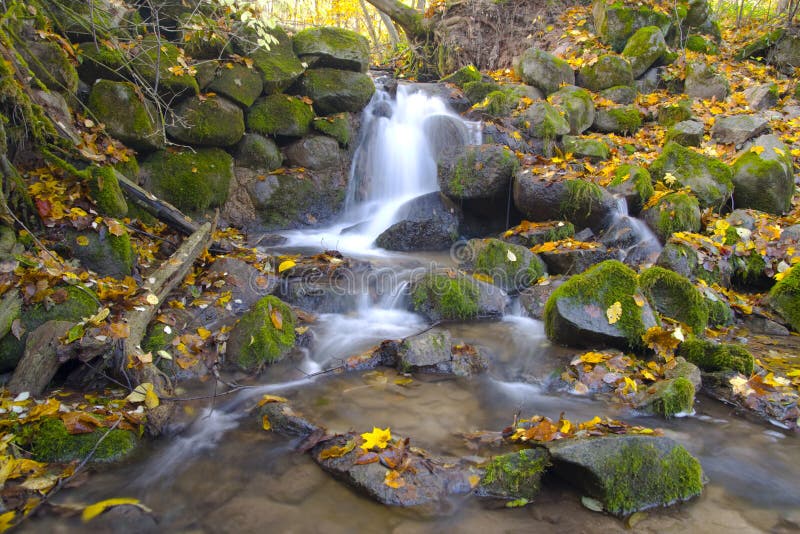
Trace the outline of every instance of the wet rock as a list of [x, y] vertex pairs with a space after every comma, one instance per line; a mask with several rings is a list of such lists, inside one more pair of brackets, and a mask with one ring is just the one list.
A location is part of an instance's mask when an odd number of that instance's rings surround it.
[[424, 315], [433, 322], [444, 320], [465, 320], [479, 318], [496, 318], [504, 315], [507, 299], [506, 293], [496, 286], [479, 281], [470, 276], [446, 272], [431, 272], [411, 281], [410, 289], [412, 306], [415, 311]]
[[286, 304], [276, 297], [272, 296], [267, 296], [260, 299], [239, 321], [230, 333], [227, 349], [229, 360], [243, 370], [250, 372], [256, 371], [265, 365], [273, 363], [283, 358], [295, 344], [295, 317], [293, 311]]
[[534, 283], [541, 277], [547, 274], [547, 268], [540, 258], [525, 247], [506, 243], [496, 239], [472, 239], [467, 244], [467, 259], [460, 267], [487, 277], [496, 285], [508, 293], [517, 292]]
[[244, 115], [240, 107], [223, 97], [208, 98], [192, 97], [179, 103], [173, 110], [173, 123], [167, 126], [166, 131], [171, 138], [179, 142], [199, 146], [211, 146], [226, 147], [234, 145], [240, 141], [245, 131]]
[[630, 63], [625, 58], [615, 54], [606, 54], [599, 57], [597, 61], [581, 68], [576, 79], [576, 84], [594, 92], [598, 92], [616, 86], [632, 86], [634, 79]]
[[605, 510], [614, 515], [623, 516], [658, 506], [665, 506], [688, 500], [700, 494], [703, 489], [703, 475], [700, 463], [681, 446], [668, 438], [636, 435], [624, 435], [559, 441], [547, 444], [556, 474], [580, 488], [590, 496], [601, 501]]
[[88, 457], [90, 452], [94, 453], [90, 459], [96, 463], [105, 463], [118, 461], [131, 454], [138, 444], [138, 440], [134, 432], [126, 430], [116, 429], [98, 428], [89, 433], [73, 434], [69, 433], [63, 421], [57, 418], [45, 417], [41, 421], [36, 433], [25, 446], [31, 453], [34, 459], [41, 462], [52, 462], [67, 463], [73, 461], [78, 461]]
[[293, 45], [295, 53], [311, 68], [329, 67], [330, 68], [350, 70], [358, 72], [366, 72], [369, 65], [369, 44], [366, 38], [359, 34], [348, 29], [329, 27], [308, 28], [297, 33], [293, 38]]
[[506, 199], [513, 175], [520, 164], [513, 152], [503, 145], [485, 144], [478, 146], [459, 147], [445, 150], [439, 158], [438, 169], [438, 178], [441, 192], [452, 199], [487, 199], [501, 196]]
[[488, 363], [476, 348], [462, 343], [455, 343], [447, 331], [428, 331], [428, 332], [404, 339], [399, 345], [397, 355], [397, 367], [404, 372], [414, 372], [438, 374], [453, 376], [470, 376], [485, 371], [488, 367]]
[[230, 309], [236, 316], [250, 309], [260, 298], [272, 292], [277, 285], [277, 281], [269, 275], [263, 273], [251, 265], [239, 259], [227, 257], [217, 258], [208, 271], [218, 278], [215, 287], [221, 292], [231, 292]]
[[564, 282], [560, 279], [551, 279], [546, 284], [542, 283], [527, 288], [520, 293], [519, 298], [520, 303], [528, 316], [534, 319], [542, 320], [544, 316], [544, 311], [546, 303], [550, 296], [555, 290], [559, 286]]
[[680, 414], [690, 413], [694, 412], [695, 388], [688, 378], [679, 377], [677, 378], [658, 381], [640, 392], [635, 403], [636, 409], [661, 415], [666, 418], [670, 418]]
[[708, 307], [702, 294], [686, 277], [658, 266], [654, 266], [641, 273], [639, 280], [641, 288], [660, 314], [677, 320], [688, 325], [696, 335], [702, 335], [708, 323]]
[[469, 100], [460, 89], [447, 83], [414, 83], [413, 86], [418, 89], [429, 95], [440, 98], [446, 102], [450, 108], [459, 113], [465, 113], [472, 105]]
[[636, 31], [629, 39], [625, 47], [621, 53], [623, 57], [627, 58], [631, 66], [633, 78], [638, 78], [643, 74], [669, 51], [661, 29], [656, 26], [647, 26]]
[[740, 145], [749, 140], [766, 132], [769, 128], [769, 122], [761, 116], [753, 114], [747, 115], [737, 115], [717, 118], [711, 130], [711, 135], [713, 139], [720, 143]]
[[673, 142], [668, 142], [664, 147], [661, 154], [651, 165], [649, 169], [654, 181], [662, 180], [669, 173], [676, 178], [676, 184], [682, 186], [689, 187], [699, 200], [701, 207], [713, 207], [718, 209], [726, 203], [731, 195], [733, 188], [731, 168], [720, 160], [697, 152]]
[[339, 147], [339, 143], [334, 139], [330, 137], [321, 135], [310, 135], [299, 140], [288, 146], [285, 151], [286, 157], [290, 165], [298, 167], [302, 167], [314, 170], [323, 170], [331, 168], [343, 167], [345, 158]]
[[486, 467], [486, 471], [474, 493], [479, 496], [510, 500], [524, 499], [531, 501], [536, 497], [540, 489], [542, 477], [550, 463], [550, 456], [545, 448], [530, 448], [511, 453], [493, 457], [491, 461]]
[[738, 208], [751, 208], [778, 215], [788, 212], [791, 208], [791, 203], [794, 190], [794, 176], [792, 160], [787, 146], [774, 135], [764, 135], [754, 140], [749, 149], [741, 152], [733, 165], [734, 202]]
[[746, 88], [743, 92], [749, 107], [754, 110], [758, 111], [771, 108], [777, 105], [779, 98], [778, 86], [774, 83], [769, 83]]
[[710, 99], [714, 98], [720, 101], [726, 98], [730, 89], [729, 83], [726, 77], [722, 74], [717, 72], [710, 66], [705, 63], [699, 62], [694, 62], [687, 65], [686, 71], [685, 92], [693, 98], [700, 99]]
[[573, 70], [566, 61], [546, 52], [533, 48], [529, 48], [521, 56], [515, 68], [517, 73], [524, 82], [541, 90], [547, 95], [556, 92], [561, 85], [575, 85], [575, 76]]
[[595, 115], [595, 107], [591, 94], [584, 89], [574, 86], [564, 86], [548, 97], [548, 101], [562, 111], [570, 126], [570, 133], [574, 135], [580, 134], [590, 128], [594, 121]]
[[313, 276], [309, 278], [302, 278], [282, 281], [276, 288], [276, 295], [289, 304], [314, 313], [348, 313], [356, 310], [362, 295], [354, 287], [350, 287], [346, 280], [339, 281], [322, 279], [315, 280]]
[[322, 68], [307, 71], [300, 82], [300, 93], [312, 99], [314, 110], [320, 115], [329, 115], [341, 112], [351, 112], [358, 113], [366, 106], [375, 91], [375, 87], [371, 79], [365, 74], [349, 71]]
[[704, 371], [711, 372], [733, 370], [741, 373], [748, 377], [753, 373], [754, 359], [752, 355], [744, 346], [730, 343], [719, 343], [692, 337], [681, 343], [677, 354]]
[[790, 335], [790, 331], [782, 325], [772, 320], [762, 317], [750, 315], [743, 318], [743, 324], [751, 333], [756, 335], [779, 336], [786, 336]]
[[558, 248], [554, 250], [540, 253], [541, 258], [547, 266], [548, 272], [552, 274], [578, 274], [601, 262], [612, 259], [620, 259], [616, 250], [610, 250], [604, 245], [597, 243], [593, 243], [594, 247], [586, 249], [578, 248], [574, 249], [566, 248]]
[[290, 405], [285, 402], [269, 402], [258, 408], [257, 413], [258, 426], [262, 426], [264, 416], [269, 422], [271, 431], [287, 437], [296, 437], [305, 438], [313, 433], [323, 431], [323, 429], [292, 409]]
[[614, 178], [606, 188], [615, 197], [624, 197], [629, 214], [635, 216], [640, 213], [644, 205], [654, 193], [654, 189], [651, 176], [648, 170], [642, 167], [631, 165], [619, 165], [615, 172]]
[[[636, 273], [619, 261], [609, 260], [594, 266], [582, 274], [573, 276], [558, 288], [550, 297], [545, 307], [545, 328], [548, 339], [563, 345], [581, 347], [616, 347], [624, 350], [641, 347], [643, 334], [651, 327], [657, 324], [655, 314], [639, 289]], [[611, 323], [606, 312], [618, 302], [621, 307], [621, 315]], [[644, 301], [644, 305], [640, 307], [635, 300]]]
[[702, 375], [700, 369], [694, 364], [681, 357], [677, 357], [675, 366], [664, 371], [665, 378], [669, 380], [673, 379], [682, 378], [686, 379], [693, 385], [695, 392], [699, 392], [702, 385]]
[[687, 120], [678, 123], [671, 127], [667, 133], [666, 140], [675, 142], [683, 146], [688, 146], [699, 147], [702, 143], [705, 130], [704, 125], [701, 121]]
[[401, 220], [384, 231], [376, 240], [377, 245], [388, 250], [407, 251], [436, 250], [444, 250], [451, 246], [458, 238], [461, 213], [459, 208], [446, 197], [437, 192], [433, 192], [416, 198], [401, 206], [398, 212], [398, 216]]
[[132, 148], [142, 151], [152, 151], [162, 148], [165, 142], [161, 127], [160, 113], [156, 107], [149, 101], [140, 97], [137, 89], [132, 83], [100, 80], [93, 86], [88, 99], [88, 108], [99, 122], [104, 123], [109, 134]]
[[633, 134], [641, 128], [642, 122], [641, 114], [636, 106], [620, 106], [597, 109], [594, 122], [592, 127], [594, 131], [627, 135]]
[[534, 223], [529, 221], [523, 221], [520, 225], [508, 230], [497, 237], [503, 241], [528, 248], [550, 241], [556, 241], [573, 237], [575, 232], [575, 228], [571, 223], [564, 221], [546, 221], [538, 223]]
[[102, 533], [125, 534], [140, 534], [157, 533], [160, 529], [155, 517], [151, 513], [144, 510], [140, 507], [135, 505], [118, 505], [112, 507], [105, 511], [99, 516], [92, 520], [92, 530]]

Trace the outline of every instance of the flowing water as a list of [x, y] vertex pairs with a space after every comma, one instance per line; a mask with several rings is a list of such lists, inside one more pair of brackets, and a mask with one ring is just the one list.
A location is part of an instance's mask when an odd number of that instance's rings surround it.
[[[516, 414], [558, 417], [561, 412], [578, 421], [606, 415], [637, 424], [659, 427], [700, 459], [709, 481], [705, 494], [689, 503], [648, 513], [634, 528], [642, 532], [792, 532], [800, 526], [800, 442], [796, 437], [734, 415], [724, 406], [701, 395], [694, 416], [668, 421], [621, 412], [612, 405], [544, 388], [544, 384], [572, 352], [549, 344], [541, 322], [511, 314], [499, 321], [447, 325], [454, 338], [483, 347], [492, 359], [488, 374], [459, 379], [419, 376], [401, 386], [394, 370], [307, 376], [318, 371], [337, 367], [342, 359], [363, 351], [388, 338], [404, 338], [429, 326], [422, 317], [406, 310], [405, 281], [414, 269], [453, 264], [448, 254], [390, 254], [371, 247], [374, 236], [391, 223], [395, 207], [412, 196], [436, 189], [434, 158], [430, 115], [455, 120], [440, 101], [402, 89], [395, 101], [380, 93], [366, 111], [364, 129], [376, 128], [370, 150], [387, 150], [383, 156], [365, 158], [371, 171], [359, 177], [343, 224], [312, 234], [289, 233], [293, 248], [339, 247], [354, 256], [370, 259], [376, 269], [389, 273], [382, 289], [365, 298], [347, 314], [323, 314], [312, 327], [313, 347], [271, 367], [246, 390], [216, 400], [185, 403], [185, 427], [176, 435], [147, 445], [124, 465], [99, 470], [84, 486], [58, 494], [59, 504], [87, 503], [114, 497], [136, 497], [154, 511], [160, 532], [318, 532], [323, 533], [354, 532], [623, 532], [624, 522], [582, 508], [579, 493], [551, 479], [533, 505], [518, 509], [502, 509], [474, 498], [455, 498], [441, 516], [381, 506], [329, 477], [305, 455], [295, 452], [291, 441], [263, 430], [250, 410], [265, 392], [287, 396], [293, 407], [334, 432], [390, 427], [394, 435], [411, 436], [412, 444], [440, 454], [472, 455], [458, 434], [482, 429], [499, 430], [511, 423]], [[64, 520], [48, 515], [25, 524], [24, 530], [42, 532], [77, 532], [87, 530], [77, 519]], [[369, 223], [351, 234], [339, 234], [346, 226], [378, 219], [383, 229]], [[391, 118], [373, 113], [382, 102], [394, 110]], [[397, 157], [388, 149], [400, 147], [410, 151]], [[408, 161], [411, 155], [427, 161]], [[392, 163], [388, 170], [377, 162]], [[454, 140], [467, 144], [468, 136]]]

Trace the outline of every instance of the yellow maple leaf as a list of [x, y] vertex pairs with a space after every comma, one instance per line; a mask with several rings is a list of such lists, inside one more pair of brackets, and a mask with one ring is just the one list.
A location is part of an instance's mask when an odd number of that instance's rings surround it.
[[388, 426], [386, 429], [382, 430], [377, 427], [373, 427], [373, 432], [361, 433], [361, 437], [364, 441], [364, 443], [360, 445], [360, 448], [366, 451], [374, 448], [383, 449], [387, 447], [391, 438], [390, 428]]
[[616, 300], [606, 311], [606, 313], [609, 324], [614, 324], [620, 320], [622, 313], [622, 306], [620, 302]]

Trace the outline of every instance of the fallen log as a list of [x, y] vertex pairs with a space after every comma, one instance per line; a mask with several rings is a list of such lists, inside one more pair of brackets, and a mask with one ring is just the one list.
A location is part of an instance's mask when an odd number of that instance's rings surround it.
[[16, 394], [26, 391], [35, 396], [41, 395], [58, 370], [61, 364], [58, 357], [58, 350], [62, 339], [73, 325], [70, 321], [48, 321], [37, 328], [28, 336], [23, 356], [17, 365], [8, 386], [9, 391]]

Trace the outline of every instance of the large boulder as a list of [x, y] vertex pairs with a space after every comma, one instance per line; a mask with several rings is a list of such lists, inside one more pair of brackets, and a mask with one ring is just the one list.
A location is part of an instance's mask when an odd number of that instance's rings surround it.
[[704, 62], [693, 62], [688, 64], [686, 68], [685, 89], [686, 94], [693, 98], [702, 99], [715, 99], [719, 101], [724, 100], [730, 92], [730, 85], [726, 77]]
[[229, 360], [243, 370], [250, 372], [257, 371], [263, 366], [280, 360], [291, 350], [295, 342], [295, 316], [290, 307], [275, 296], [266, 296], [261, 299], [246, 313], [242, 317], [229, 333], [228, 350]]
[[751, 139], [764, 133], [769, 129], [769, 121], [762, 116], [753, 114], [742, 114], [717, 118], [711, 130], [712, 139], [720, 143], [740, 145]]
[[741, 153], [733, 165], [734, 203], [738, 208], [751, 208], [777, 215], [790, 211], [794, 192], [794, 166], [788, 148], [775, 135], [764, 135], [754, 140], [751, 147]]
[[703, 489], [703, 475], [700, 463], [680, 445], [668, 438], [642, 435], [621, 435], [583, 439], [555, 441], [547, 444], [554, 466], [554, 473], [580, 488], [590, 496], [602, 502], [605, 510], [613, 515], [626, 516], [642, 510], [688, 500], [700, 494]]
[[181, 143], [198, 146], [209, 146], [226, 147], [234, 145], [240, 141], [245, 131], [244, 115], [241, 108], [224, 97], [202, 97], [194, 96], [179, 103], [173, 112], [172, 122], [166, 129], [168, 135], [173, 139]]
[[520, 117], [520, 125], [527, 129], [529, 135], [533, 137], [547, 141], [552, 141], [561, 136], [569, 133], [571, 128], [565, 117], [556, 107], [545, 101], [538, 101], [529, 106]]
[[634, 79], [638, 78], [663, 57], [669, 51], [661, 29], [656, 26], [647, 26], [638, 30], [631, 36], [621, 54], [629, 61]]
[[240, 166], [260, 170], [271, 171], [281, 167], [283, 160], [283, 156], [280, 150], [274, 141], [256, 133], [247, 133], [236, 146], [233, 152], [236, 167]]
[[349, 70], [360, 72], [366, 72], [369, 65], [369, 43], [365, 37], [353, 31], [341, 28], [324, 27], [320, 28], [308, 28], [297, 33], [292, 40], [295, 53], [311, 68], [317, 68], [324, 67]]
[[630, 135], [638, 131], [642, 124], [641, 114], [635, 105], [628, 105], [626, 106], [618, 106], [598, 108], [595, 114], [595, 119], [592, 126], [593, 130], [605, 133], [613, 133], [623, 135]]
[[199, 215], [209, 208], [221, 207], [225, 202], [233, 175], [233, 158], [226, 152], [218, 148], [199, 148], [195, 150], [167, 151], [159, 151], [149, 156], [140, 163], [140, 177], [145, 187], [159, 197], [173, 204], [180, 209], [192, 215]]
[[25, 60], [28, 66], [36, 77], [40, 81], [50, 90], [61, 93], [68, 98], [76, 96], [78, 88], [78, 74], [69, 57], [60, 43], [53, 41], [30, 41], [24, 46], [19, 48], [19, 52]]
[[518, 75], [524, 82], [537, 88], [548, 95], [558, 90], [561, 85], [575, 85], [575, 76], [571, 67], [566, 61], [544, 51], [534, 48], [528, 48], [519, 59], [515, 69]]
[[[640, 290], [636, 273], [617, 260], [608, 260], [593, 267], [582, 274], [576, 275], [557, 288], [547, 301], [544, 314], [545, 328], [548, 339], [560, 344], [579, 347], [609, 346], [625, 350], [643, 347], [642, 337], [649, 328], [658, 325], [653, 311]], [[636, 301], [643, 302], [641, 306]]]
[[226, 97], [244, 108], [250, 107], [261, 94], [263, 89], [263, 83], [260, 74], [257, 70], [238, 63], [226, 62], [216, 69], [213, 78], [204, 88]]
[[98, 122], [104, 123], [109, 134], [132, 148], [142, 151], [151, 151], [163, 148], [165, 142], [161, 124], [161, 117], [157, 107], [148, 100], [144, 99], [135, 85], [129, 82], [116, 82], [105, 80], [100, 80], [92, 87], [88, 101], [88, 108]]
[[438, 181], [442, 193], [453, 199], [488, 199], [507, 195], [514, 174], [520, 165], [515, 155], [507, 146], [496, 144], [485, 144], [483, 145], [445, 150], [438, 160]]
[[311, 135], [294, 142], [286, 148], [285, 152], [288, 164], [295, 167], [302, 167], [314, 170], [323, 170], [333, 168], [341, 168], [345, 163], [345, 159], [337, 141], [331, 137], [320, 135]]
[[632, 86], [634, 81], [634, 77], [631, 66], [627, 59], [615, 54], [606, 54], [599, 57], [596, 62], [586, 65], [580, 69], [576, 81], [577, 85], [584, 87], [594, 92], [598, 92], [612, 87], [621, 86]]
[[506, 243], [497, 239], [473, 239], [467, 243], [468, 261], [462, 267], [489, 278], [493, 283], [509, 293], [518, 292], [533, 284], [541, 277], [547, 273], [547, 269], [543, 261], [529, 250], [522, 246]]
[[351, 141], [354, 137], [354, 131], [358, 128], [353, 123], [353, 114], [347, 113], [341, 113], [324, 117], [316, 117], [312, 122], [312, 129], [333, 138], [344, 148], [349, 146]]
[[631, 36], [641, 28], [652, 26], [658, 27], [663, 35], [667, 35], [671, 26], [670, 17], [645, 5], [633, 6], [620, 1], [595, 0], [592, 11], [595, 29], [603, 43], [610, 45], [617, 53], [622, 52]]
[[302, 137], [308, 133], [314, 116], [313, 108], [301, 98], [282, 94], [274, 94], [258, 99], [255, 103], [247, 112], [246, 122], [248, 130], [257, 133], [267, 136], [277, 136]]
[[701, 228], [701, 213], [697, 198], [689, 193], [681, 191], [667, 194], [657, 200], [653, 205], [646, 208], [641, 212], [641, 217], [663, 242], [667, 240], [676, 232], [698, 232]]
[[437, 191], [413, 199], [402, 205], [395, 216], [399, 220], [382, 233], [376, 240], [377, 245], [388, 250], [405, 251], [438, 250], [447, 250], [458, 238], [461, 212], [457, 205]]
[[664, 147], [661, 154], [651, 165], [649, 169], [653, 179], [657, 181], [663, 179], [668, 173], [675, 178], [675, 183], [680, 186], [689, 187], [699, 200], [701, 207], [713, 207], [718, 209], [725, 205], [732, 194], [733, 188], [731, 168], [720, 160], [700, 153], [674, 142], [668, 142]]
[[568, 122], [570, 127], [570, 133], [574, 135], [579, 135], [591, 127], [594, 121], [595, 115], [595, 106], [591, 94], [584, 89], [574, 86], [564, 86], [548, 97], [548, 101], [558, 109], [562, 111]]
[[702, 335], [708, 323], [708, 308], [702, 293], [686, 278], [677, 273], [654, 265], [640, 274], [640, 285], [643, 291], [661, 315], [675, 319], [688, 325], [696, 335]]
[[270, 34], [277, 39], [277, 43], [271, 43], [269, 49], [256, 45], [258, 37], [254, 35], [245, 35], [243, 39], [237, 39], [236, 45], [241, 54], [252, 59], [255, 67], [260, 73], [263, 85], [263, 89], [266, 94], [278, 93], [291, 86], [303, 73], [305, 69], [300, 60], [294, 52], [291, 38], [279, 26], [270, 30]]
[[770, 305], [784, 320], [795, 332], [800, 332], [800, 268], [795, 266], [786, 272], [781, 280], [777, 282], [769, 292], [768, 301]]
[[368, 75], [359, 72], [345, 71], [326, 68], [308, 70], [300, 81], [300, 93], [312, 99], [315, 111], [320, 115], [329, 115], [341, 112], [360, 112], [370, 100], [375, 90], [372, 80]]
[[501, 317], [504, 313], [507, 299], [505, 292], [491, 284], [485, 283], [466, 275], [449, 271], [433, 271], [412, 279], [409, 288], [413, 310], [425, 316], [432, 322], [445, 321], [493, 318]]
[[185, 61], [182, 56], [182, 51], [176, 45], [152, 35], [148, 35], [138, 42], [132, 52], [131, 66], [138, 75], [154, 87], [156, 83], [159, 94], [169, 98], [193, 95], [199, 93], [199, 86], [194, 76], [180, 63]]

